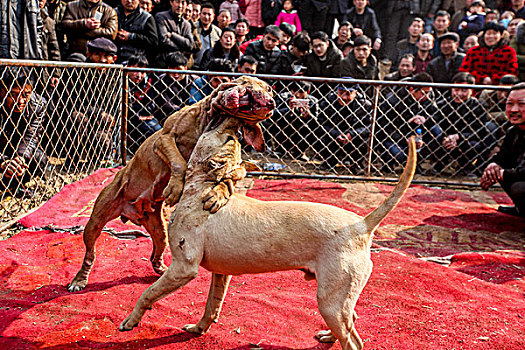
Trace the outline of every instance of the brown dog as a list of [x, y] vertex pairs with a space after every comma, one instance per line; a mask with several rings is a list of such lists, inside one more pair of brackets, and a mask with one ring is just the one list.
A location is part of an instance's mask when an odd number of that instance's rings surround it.
[[[167, 233], [162, 211], [164, 200], [169, 205], [175, 204], [179, 199], [182, 192], [187, 161], [198, 139], [205, 129], [213, 128], [222, 117], [234, 115], [238, 118], [248, 121], [243, 129], [243, 138], [257, 150], [261, 150], [264, 145], [260, 140], [262, 134], [259, 127], [254, 127], [254, 123], [270, 116], [275, 106], [272, 90], [266, 83], [256, 78], [243, 76], [230, 83], [221, 84], [212, 94], [196, 104], [184, 108], [168, 118], [162, 130], [149, 137], [141, 146], [131, 161], [117, 173], [113, 181], [103, 189], [96, 201], [90, 218], [85, 228], [83, 236], [86, 251], [82, 266], [68, 287], [68, 291], [79, 291], [85, 287], [95, 259], [95, 244], [103, 228], [107, 222], [120, 216], [123, 221], [130, 221], [138, 225], [143, 225], [152, 237], [153, 249], [150, 260], [156, 273], [162, 274], [166, 269], [163, 259], [163, 253], [167, 245]], [[227, 201], [233, 190], [234, 177], [216, 185], [204, 202], [204, 208], [214, 213]]]
[[216, 213], [212, 215], [202, 209], [201, 196], [206, 196], [217, 180], [235, 173], [242, 178], [243, 170], [240, 155], [240, 146], [235, 136], [240, 120], [229, 118], [216, 130], [204, 133], [197, 144], [189, 162], [183, 195], [169, 223], [169, 240], [173, 261], [165, 274], [142, 294], [131, 315], [124, 320], [119, 327], [120, 331], [130, 330], [138, 324], [146, 310], [150, 309], [153, 303], [183, 286], [197, 276], [199, 264], [213, 273], [212, 282], [203, 318], [196, 324], [183, 327], [187, 332], [204, 334], [217, 319], [232, 275], [259, 273], [295, 269], [303, 270], [307, 279], [316, 278], [318, 285], [317, 297], [319, 309], [330, 330], [321, 332], [316, 336], [323, 342], [340, 341], [343, 349], [361, 349], [363, 345], [354, 325], [355, 317], [354, 306], [372, 271], [370, 251], [374, 231], [385, 217], [399, 202], [412, 180], [416, 165], [415, 143], [412, 137], [409, 143], [409, 155], [407, 164], [398, 184], [390, 195], [379, 207], [363, 218], [354, 213], [339, 208], [317, 203], [277, 201], [261, 201], [234, 193], [225, 205]]

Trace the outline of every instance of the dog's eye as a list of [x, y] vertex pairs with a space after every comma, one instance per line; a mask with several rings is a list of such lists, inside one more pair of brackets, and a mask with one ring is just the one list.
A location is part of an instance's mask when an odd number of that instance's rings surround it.
[[235, 141], [235, 138], [233, 136], [229, 135], [228, 136], [226, 140], [225, 144], [231, 141]]

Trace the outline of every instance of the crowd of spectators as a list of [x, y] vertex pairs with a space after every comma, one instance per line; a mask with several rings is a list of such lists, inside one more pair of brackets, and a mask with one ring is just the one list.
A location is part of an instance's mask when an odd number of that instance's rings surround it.
[[[419, 0], [233, 0], [202, 2], [195, 0], [6, 0], [0, 6], [0, 58], [54, 60], [113, 64], [117, 63], [139, 68], [167, 68], [173, 71], [159, 75], [130, 71], [131, 97], [129, 121], [136, 133], [129, 134], [137, 148], [143, 139], [160, 129], [166, 117], [184, 106], [201, 100], [215, 87], [230, 78], [213, 75], [192, 76], [188, 74], [178, 74], [176, 70], [192, 70], [338, 78], [460, 84], [511, 85], [525, 78], [525, 1]], [[403, 162], [406, 156], [406, 138], [421, 128], [421, 158], [436, 157], [444, 164], [452, 157], [469, 169], [474, 162], [485, 162], [504, 126], [502, 121], [486, 111], [502, 105], [501, 97], [464, 87], [441, 91], [428, 87], [394, 87], [382, 96], [378, 108], [379, 138], [387, 159]], [[348, 158], [352, 168], [358, 168], [366, 149], [370, 123], [371, 95], [353, 83], [317, 88], [309, 83], [297, 83], [277, 91], [280, 104], [276, 114], [282, 118], [275, 126], [294, 133], [281, 141], [278, 151], [290, 151], [294, 157], [304, 156], [307, 145], [323, 140], [317, 151], [328, 168]], [[2, 167], [13, 169], [14, 161]], [[83, 112], [76, 123], [82, 123]]]

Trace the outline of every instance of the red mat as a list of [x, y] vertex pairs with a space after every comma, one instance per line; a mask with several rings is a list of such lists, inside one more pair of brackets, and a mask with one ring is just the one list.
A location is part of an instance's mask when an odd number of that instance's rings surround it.
[[[118, 325], [131, 311], [140, 294], [156, 279], [148, 260], [152, 243], [146, 237], [126, 242], [103, 234], [97, 245], [98, 257], [88, 287], [80, 293], [67, 293], [65, 287], [79, 268], [83, 254], [81, 236], [45, 231], [25, 231], [0, 243], [1, 260], [0, 269], [0, 348], [19, 349], [43, 348], [48, 349], [95, 348], [131, 349], [142, 348], [171, 349], [340, 349], [340, 345], [318, 344], [313, 335], [326, 326], [318, 313], [315, 297], [316, 282], [305, 282], [301, 273], [297, 271], [233, 277], [220, 320], [205, 336], [195, 337], [180, 330], [183, 324], [197, 322], [203, 310], [209, 286], [210, 273], [202, 269], [196, 280], [155, 305], [135, 330], [125, 333], [118, 333]], [[357, 327], [368, 349], [520, 349], [525, 348], [525, 290], [522, 283], [525, 269], [522, 234], [525, 223], [494, 211], [493, 204], [478, 201], [469, 193], [415, 186], [411, 188], [401, 204], [386, 220], [377, 241], [379, 245], [392, 250], [373, 253], [374, 271], [358, 303]], [[392, 186], [340, 184], [316, 181], [256, 181], [249, 196], [266, 199], [310, 200], [332, 204], [366, 214], [391, 190]], [[52, 223], [62, 227], [86, 223], [91, 202], [112, 172], [100, 171], [89, 178], [67, 187], [38, 211], [21, 220], [24, 225], [37, 227]], [[420, 260], [413, 256], [430, 256], [445, 250], [456, 252], [449, 267]], [[118, 229], [137, 228], [114, 221], [109, 225]], [[509, 201], [497, 193], [490, 193], [490, 200]], [[432, 234], [409, 233], [429, 228], [435, 229]], [[467, 250], [476, 244], [485, 251], [478, 253]], [[482, 222], [477, 215], [490, 215], [491, 222]], [[511, 249], [493, 250], [499, 246], [515, 247]], [[473, 237], [493, 238], [473, 242]], [[366, 186], [366, 196], [360, 191]]]

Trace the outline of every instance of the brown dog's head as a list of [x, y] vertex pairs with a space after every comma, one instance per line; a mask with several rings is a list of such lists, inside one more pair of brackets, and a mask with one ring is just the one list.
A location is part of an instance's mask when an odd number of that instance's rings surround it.
[[273, 90], [268, 84], [258, 78], [243, 76], [228, 83], [221, 84], [210, 96], [211, 107], [208, 116], [208, 128], [214, 128], [223, 120], [225, 116], [233, 116], [244, 121], [243, 132], [243, 136], [247, 143], [253, 146], [256, 150], [260, 151], [264, 150], [264, 138], [262, 132], [258, 123], [270, 117], [275, 109], [275, 102], [273, 98]]

